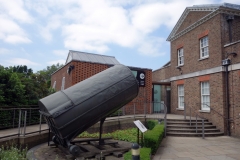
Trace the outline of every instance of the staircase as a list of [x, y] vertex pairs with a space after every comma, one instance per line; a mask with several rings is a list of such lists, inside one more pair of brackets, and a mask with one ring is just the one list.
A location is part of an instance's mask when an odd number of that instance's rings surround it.
[[[190, 120], [178, 119], [168, 119], [167, 122], [167, 136], [171, 136], [186, 137], [202, 137], [202, 120], [197, 120], [197, 134], [196, 131], [196, 120], [191, 120], [191, 126], [190, 124]], [[208, 122], [208, 120], [204, 120], [204, 136], [207, 137], [221, 136], [225, 134], [222, 132], [213, 125], [212, 124], [211, 122]]]

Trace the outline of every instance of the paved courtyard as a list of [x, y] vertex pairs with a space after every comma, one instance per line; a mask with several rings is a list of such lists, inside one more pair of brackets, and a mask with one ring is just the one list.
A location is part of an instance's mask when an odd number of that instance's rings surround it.
[[226, 136], [223, 136], [219, 137], [207, 137], [204, 139], [196, 137], [168, 137], [163, 140], [160, 147], [158, 149], [156, 154], [153, 159], [154, 160], [240, 160], [240, 139]]

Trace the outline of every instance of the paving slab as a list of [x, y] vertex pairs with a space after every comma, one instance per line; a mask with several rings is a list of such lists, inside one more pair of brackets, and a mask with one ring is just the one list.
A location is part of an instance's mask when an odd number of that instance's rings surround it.
[[164, 138], [159, 147], [156, 153], [153, 157], [153, 160], [240, 160], [240, 148], [239, 150], [240, 142], [240, 138], [236, 138], [227, 136], [211, 137], [207, 137], [203, 139], [199, 137], [176, 137], [166, 136], [168, 137]]

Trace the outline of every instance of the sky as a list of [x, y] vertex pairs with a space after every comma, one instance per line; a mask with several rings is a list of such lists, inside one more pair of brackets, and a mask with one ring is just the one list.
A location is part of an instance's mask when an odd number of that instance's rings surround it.
[[[166, 41], [173, 28], [182, 14], [186, 7], [204, 4], [219, 4], [225, 2], [221, 0], [0, 0], [0, 65], [6, 67], [20, 65], [26, 65], [35, 72], [57, 63], [64, 64], [66, 60], [69, 50], [113, 56], [122, 64], [129, 66], [144, 68], [155, 70], [161, 67], [165, 64], [170, 61], [170, 42]], [[227, 3], [240, 4], [239, 0], [228, 0]]]

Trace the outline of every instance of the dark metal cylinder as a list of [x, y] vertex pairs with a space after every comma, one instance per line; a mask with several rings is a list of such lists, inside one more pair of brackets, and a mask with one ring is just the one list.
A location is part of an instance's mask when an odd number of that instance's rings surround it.
[[138, 144], [136, 143], [134, 143], [133, 142], [131, 151], [132, 155], [132, 160], [140, 160], [140, 148]]
[[131, 70], [127, 67], [123, 65], [115, 65], [85, 80], [78, 83], [71, 87], [53, 94], [40, 100], [38, 104], [41, 112], [48, 120], [48, 124], [51, 129], [54, 133], [60, 139], [71, 141], [73, 139], [81, 133], [99, 121], [103, 118], [116, 111], [129, 102], [135, 98], [138, 94], [139, 89], [137, 81]]

